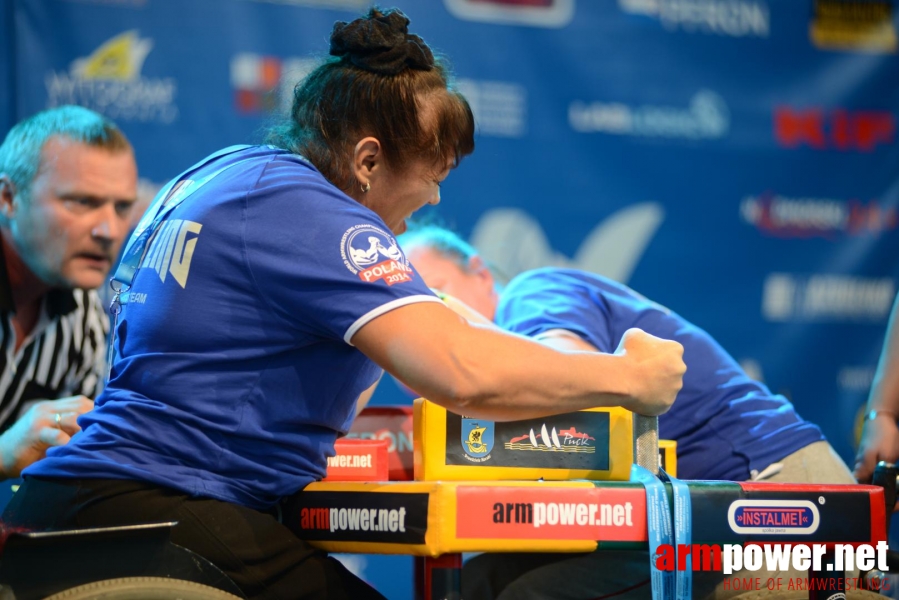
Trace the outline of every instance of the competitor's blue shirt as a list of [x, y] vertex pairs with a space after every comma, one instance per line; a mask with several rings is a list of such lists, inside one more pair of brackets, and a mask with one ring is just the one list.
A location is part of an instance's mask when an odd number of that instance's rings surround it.
[[408, 262], [380, 217], [341, 192], [301, 157], [268, 147], [251, 147], [208, 162], [189, 177], [194, 180], [232, 164], [176, 207], [156, 231], [141, 262], [117, 328], [116, 352], [111, 379], [92, 412], [78, 419], [84, 431], [25, 471], [25, 475], [139, 480], [262, 509], [323, 476], [337, 436], [349, 430], [357, 397], [380, 377], [382, 370], [348, 342], [356, 331], [373, 318], [402, 305], [424, 301], [438, 301]]
[[801, 419], [785, 397], [771, 393], [764, 385], [749, 378], [736, 361], [707, 333], [664, 307], [649, 300], [627, 287], [600, 276], [580, 271], [548, 268], [527, 272], [518, 276], [503, 290], [496, 314], [496, 323], [505, 329], [532, 337], [552, 329], [564, 329], [576, 334], [603, 352], [614, 353], [626, 329], [636, 327], [661, 338], [676, 340], [683, 345], [687, 368], [682, 389], [671, 409], [659, 418], [660, 438], [677, 440], [678, 476], [685, 479], [748, 480], [752, 469], [760, 471], [795, 451], [825, 438], [816, 426]]

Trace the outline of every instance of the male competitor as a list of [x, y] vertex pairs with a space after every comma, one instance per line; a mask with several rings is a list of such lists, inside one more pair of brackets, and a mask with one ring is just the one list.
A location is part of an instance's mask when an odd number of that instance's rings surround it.
[[[421, 227], [402, 236], [399, 242], [414, 265], [428, 285], [458, 299], [502, 328], [535, 338], [556, 349], [613, 352], [625, 330], [636, 326], [656, 336], [681, 342], [688, 367], [683, 386], [671, 410], [659, 418], [660, 438], [677, 440], [678, 474], [682, 479], [753, 480], [799, 483], [855, 483], [854, 478], [815, 425], [800, 418], [788, 400], [750, 378], [710, 335], [671, 311], [623, 285], [595, 274], [569, 269], [547, 268], [526, 272], [513, 279], [503, 291], [498, 293], [493, 275], [475, 250], [453, 233], [437, 227]], [[611, 555], [514, 555], [484, 554], [468, 562], [463, 579], [466, 599], [494, 598], [511, 599], [565, 598], [583, 599], [612, 594], [619, 598], [645, 598], [648, 591], [647, 559], [634, 560], [634, 554]], [[696, 591], [702, 591], [702, 584], [697, 580]]]

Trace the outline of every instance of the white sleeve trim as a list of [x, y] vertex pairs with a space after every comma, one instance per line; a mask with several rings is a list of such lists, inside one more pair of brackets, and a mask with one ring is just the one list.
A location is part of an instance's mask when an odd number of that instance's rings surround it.
[[352, 345], [350, 341], [357, 331], [366, 324], [375, 318], [399, 307], [415, 303], [424, 302], [434, 302], [443, 303], [440, 299], [435, 296], [425, 295], [422, 294], [401, 298], [388, 302], [373, 309], [355, 321], [349, 328], [344, 335], [344, 340], [347, 344]]

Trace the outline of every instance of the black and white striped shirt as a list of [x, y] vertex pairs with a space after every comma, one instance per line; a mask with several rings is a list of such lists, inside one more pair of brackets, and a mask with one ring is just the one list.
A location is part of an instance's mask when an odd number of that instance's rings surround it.
[[0, 327], [2, 331], [2, 350], [0, 354], [0, 433], [12, 425], [35, 400], [54, 399], [81, 394], [94, 398], [101, 387], [105, 373], [106, 352], [109, 321], [95, 290], [53, 290], [44, 297], [38, 322], [17, 352], [15, 346], [11, 289], [1, 252], [0, 254], [0, 300]]

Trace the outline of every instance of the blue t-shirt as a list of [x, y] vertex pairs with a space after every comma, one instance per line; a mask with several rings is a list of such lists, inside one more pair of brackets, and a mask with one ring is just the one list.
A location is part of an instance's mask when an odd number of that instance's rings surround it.
[[189, 176], [192, 181], [231, 165], [176, 206], [156, 231], [140, 264], [117, 328], [116, 357], [111, 378], [92, 412], [78, 419], [84, 431], [25, 471], [25, 475], [138, 480], [257, 508], [265, 508], [323, 476], [337, 436], [350, 429], [357, 397], [380, 377], [382, 370], [348, 342], [370, 320], [395, 308], [422, 301], [439, 301], [414, 271], [381, 218], [334, 187], [315, 168], [299, 157], [270, 147], [250, 147], [212, 160]]
[[635, 327], [661, 338], [675, 340], [683, 345], [687, 369], [682, 388], [670, 410], [659, 418], [660, 438], [677, 440], [678, 475], [685, 479], [748, 480], [751, 470], [761, 470], [803, 447], [825, 438], [816, 426], [801, 419], [786, 398], [772, 393], [764, 385], [749, 378], [736, 361], [707, 333], [666, 308], [651, 301], [625, 286], [594, 274], [573, 270], [546, 268], [518, 275], [503, 291], [496, 313], [496, 323], [505, 329], [528, 336], [535, 336], [552, 329], [563, 329], [576, 334], [603, 352], [614, 353], [626, 329]]

